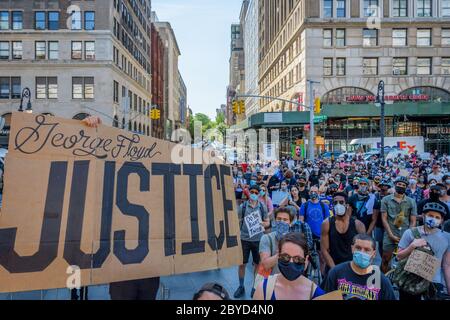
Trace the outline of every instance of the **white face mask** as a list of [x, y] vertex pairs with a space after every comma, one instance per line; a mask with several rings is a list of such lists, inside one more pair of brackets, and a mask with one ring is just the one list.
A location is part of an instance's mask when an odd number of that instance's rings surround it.
[[345, 206], [341, 204], [338, 204], [334, 206], [334, 211], [337, 216], [344, 216], [346, 212], [346, 208]]

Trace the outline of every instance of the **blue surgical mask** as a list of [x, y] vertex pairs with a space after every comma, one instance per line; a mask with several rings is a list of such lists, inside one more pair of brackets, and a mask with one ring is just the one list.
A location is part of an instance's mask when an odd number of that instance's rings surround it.
[[425, 216], [425, 222], [426, 226], [432, 229], [434, 228], [438, 228], [440, 226], [441, 222], [441, 221], [432, 217]]
[[257, 194], [251, 194], [250, 196], [250, 200], [254, 201], [258, 201], [259, 197]]
[[281, 240], [282, 237], [288, 233], [289, 233], [290, 229], [290, 225], [288, 223], [281, 221], [275, 221], [274, 225], [273, 226], [273, 231], [277, 233], [276, 234], [275, 236], [278, 241]]
[[355, 251], [353, 255], [353, 261], [356, 265], [362, 269], [366, 269], [367, 268], [371, 265], [371, 261], [372, 259], [370, 255], [366, 253], [359, 251]]
[[265, 194], [265, 191], [260, 191], [260, 195], [261, 197], [265, 196], [266, 192]]

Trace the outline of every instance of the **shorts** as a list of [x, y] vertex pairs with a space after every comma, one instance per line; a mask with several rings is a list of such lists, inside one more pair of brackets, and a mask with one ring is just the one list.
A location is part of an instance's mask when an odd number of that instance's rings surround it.
[[252, 253], [252, 257], [254, 265], [258, 265], [260, 263], [259, 248], [259, 241], [249, 241], [241, 240], [243, 256], [243, 264], [247, 264], [249, 261], [250, 252]]
[[389, 237], [387, 232], [384, 233], [383, 242], [383, 252], [390, 252], [390, 253], [394, 252], [397, 246], [397, 244], [392, 241]]

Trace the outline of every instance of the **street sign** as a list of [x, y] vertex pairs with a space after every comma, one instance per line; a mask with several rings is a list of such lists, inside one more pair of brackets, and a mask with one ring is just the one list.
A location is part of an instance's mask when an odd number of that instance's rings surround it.
[[328, 116], [315, 116], [314, 121], [314, 123], [320, 123], [324, 122], [328, 120]]

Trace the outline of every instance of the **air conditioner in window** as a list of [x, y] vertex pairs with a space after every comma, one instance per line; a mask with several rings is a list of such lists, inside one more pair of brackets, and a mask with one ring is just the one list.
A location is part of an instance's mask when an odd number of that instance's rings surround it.
[[394, 75], [401, 75], [401, 73], [400, 69], [394, 69], [393, 72]]

